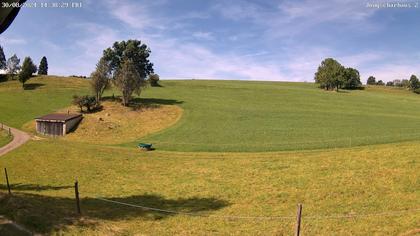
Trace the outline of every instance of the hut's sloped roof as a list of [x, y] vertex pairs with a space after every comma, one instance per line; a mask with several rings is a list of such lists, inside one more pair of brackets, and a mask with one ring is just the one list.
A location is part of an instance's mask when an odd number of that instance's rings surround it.
[[43, 121], [58, 121], [65, 122], [69, 120], [71, 120], [78, 117], [83, 116], [80, 114], [75, 114], [57, 113], [52, 113], [54, 114], [50, 114], [40, 117], [36, 118], [36, 120]]

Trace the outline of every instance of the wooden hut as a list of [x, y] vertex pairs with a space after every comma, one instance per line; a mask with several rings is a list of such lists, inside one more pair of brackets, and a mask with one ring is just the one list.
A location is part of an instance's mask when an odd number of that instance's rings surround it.
[[37, 132], [44, 135], [59, 136], [63, 136], [75, 128], [82, 118], [82, 114], [67, 114], [55, 113], [53, 114], [49, 114], [35, 119], [36, 121], [36, 128]]

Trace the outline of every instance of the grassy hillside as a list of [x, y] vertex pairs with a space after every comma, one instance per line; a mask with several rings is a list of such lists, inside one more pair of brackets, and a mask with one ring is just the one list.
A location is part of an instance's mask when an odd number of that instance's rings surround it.
[[[155, 104], [178, 105], [185, 109], [182, 118], [175, 126], [144, 138], [138, 141], [154, 143], [160, 150], [185, 151], [225, 151], [246, 152], [294, 150], [344, 147], [414, 140], [420, 139], [420, 96], [402, 90], [385, 88], [371, 87], [364, 91], [326, 92], [316, 88], [314, 84], [306, 83], [286, 83], [223, 81], [164, 81], [161, 87], [148, 88], [142, 95], [141, 102]], [[22, 90], [17, 82], [0, 83], [0, 121], [18, 127], [38, 116], [69, 106], [73, 94], [85, 94], [89, 92], [88, 81], [80, 79], [68, 79], [49, 77], [33, 79], [28, 83], [32, 90]], [[126, 146], [134, 146], [137, 142], [126, 144]], [[108, 95], [119, 92], [108, 91]]]
[[70, 80], [64, 77], [48, 76], [46, 77], [39, 77], [33, 78], [28, 82], [26, 90], [23, 90], [21, 85], [18, 81], [2, 82], [0, 84], [0, 121], [13, 127], [19, 128], [25, 123], [34, 119], [35, 117], [52, 112], [69, 105], [72, 99], [72, 95], [79, 93], [86, 93], [89, 91], [88, 87], [88, 83], [86, 80], [73, 78]]
[[[367, 90], [338, 93], [319, 90], [313, 84], [217, 81], [164, 81], [160, 88], [150, 88], [142, 94], [141, 101], [147, 104], [179, 105], [183, 110], [182, 117], [174, 126], [139, 140], [153, 142], [158, 149], [151, 152], [142, 152], [135, 148], [135, 142], [113, 147], [114, 142], [94, 142], [94, 135], [88, 132], [76, 134], [78, 138], [90, 135], [90, 143], [81, 143], [79, 139], [36, 139], [0, 158], [0, 168], [7, 167], [14, 197], [7, 197], [4, 183], [0, 183], [0, 213], [36, 232], [49, 234], [88, 235], [132, 235], [136, 234], [167, 235], [229, 234], [234, 235], [292, 235], [296, 203], [304, 203], [303, 235], [364, 235], [395, 235], [414, 231], [418, 228], [420, 199], [419, 167], [420, 141], [310, 151], [266, 152], [272, 150], [303, 149], [363, 145], [385, 142], [419, 139], [420, 96], [401, 90], [371, 87]], [[18, 127], [26, 126], [34, 117], [68, 107], [73, 94], [88, 93], [87, 80], [45, 77], [33, 79], [28, 84], [34, 89], [23, 91], [17, 82], [0, 83], [0, 121]], [[101, 201], [98, 196], [126, 203], [196, 214], [209, 214], [213, 218], [157, 213]], [[75, 214], [73, 182], [79, 180], [83, 218]], [[268, 220], [219, 218], [216, 217], [231, 216], [285, 216], [290, 218]], [[131, 123], [142, 119], [127, 118]], [[91, 122], [99, 121], [96, 113]], [[343, 215], [355, 215], [351, 218], [342, 218]]]
[[182, 151], [272, 151], [340, 147], [344, 147], [420, 139], [420, 96], [405, 91], [390, 89], [370, 88], [364, 91], [358, 91], [326, 92], [316, 88], [314, 84], [304, 83], [279, 83], [257, 82], [219, 81], [169, 81], [163, 83], [164, 88], [153, 88], [144, 93], [143, 97], [164, 99], [168, 102], [177, 103], [184, 108], [185, 112], [183, 118], [175, 127], [145, 138], [144, 141], [156, 143], [160, 149]]

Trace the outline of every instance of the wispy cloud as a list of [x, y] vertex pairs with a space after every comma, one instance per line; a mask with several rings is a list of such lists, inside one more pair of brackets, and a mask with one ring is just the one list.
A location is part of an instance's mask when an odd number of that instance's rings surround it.
[[23, 45], [27, 43], [27, 42], [24, 38], [16, 37], [8, 37], [0, 36], [0, 44], [3, 45], [7, 45], [5, 46], [12, 45]]
[[[400, 77], [405, 73], [415, 73], [420, 66], [414, 62], [419, 61], [419, 49], [416, 40], [420, 31], [415, 23], [419, 16], [409, 10], [401, 11], [397, 10], [368, 8], [365, 1], [342, 0], [314, 1], [307, 0], [261, 1], [238, 1], [234, 0], [196, 1], [157, 0], [153, 1], [141, 0], [110, 0], [98, 1], [86, 0], [83, 8], [76, 11], [65, 11], [57, 19], [57, 11], [44, 9], [41, 16], [38, 11], [22, 11], [13, 27], [0, 37], [0, 43], [8, 53], [15, 53], [39, 58], [46, 54], [49, 60], [51, 73], [88, 75], [94, 68], [105, 48], [112, 46], [113, 42], [135, 38], [147, 44], [152, 50], [151, 59], [155, 66], [156, 72], [164, 77], [272, 80], [313, 81], [313, 75], [321, 61], [327, 57], [334, 57], [344, 65], [357, 68], [363, 76], [372, 74], [385, 80]], [[28, 21], [39, 25], [43, 24], [47, 30], [40, 30], [24, 27]], [[410, 27], [407, 31], [402, 32], [399, 26]]]

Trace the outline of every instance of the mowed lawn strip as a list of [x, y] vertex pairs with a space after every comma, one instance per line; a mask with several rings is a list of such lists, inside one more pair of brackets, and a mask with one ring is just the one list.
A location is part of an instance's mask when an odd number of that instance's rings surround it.
[[[308, 235], [343, 234], [364, 235], [372, 233], [394, 235], [416, 229], [420, 214], [411, 210], [420, 208], [419, 157], [418, 142], [321, 151], [270, 153], [208, 153], [142, 152], [132, 148], [108, 147], [87, 144], [82, 145], [57, 140], [53, 141], [32, 141], [21, 148], [0, 158], [0, 166], [8, 168], [10, 180], [17, 195], [8, 200], [0, 200], [0, 213], [38, 232], [49, 233], [59, 231], [69, 234], [133, 234], [137, 233], [170, 235], [175, 234], [207, 234], [211, 233], [230, 234], [292, 234], [297, 203], [304, 204], [303, 232]], [[157, 213], [100, 201], [97, 196], [121, 202], [197, 214], [207, 214], [217, 216], [292, 216], [291, 219], [260, 220], [254, 219], [225, 219], [187, 216]], [[412, 211], [390, 216], [374, 216], [345, 219], [324, 219], [323, 217], [339, 215], [361, 215], [402, 210]], [[76, 177], [79, 181], [83, 218], [79, 221], [76, 216], [73, 184]], [[2, 193], [7, 192], [2, 184]]]

